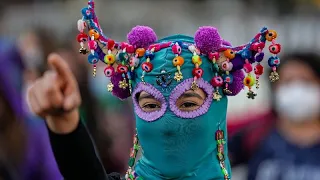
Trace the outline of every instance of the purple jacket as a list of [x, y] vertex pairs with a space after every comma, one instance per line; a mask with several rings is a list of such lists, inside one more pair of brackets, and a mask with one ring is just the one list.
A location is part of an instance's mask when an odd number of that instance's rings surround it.
[[24, 102], [22, 98], [22, 85], [23, 83], [22, 78], [23, 64], [16, 48], [12, 42], [0, 38], [0, 92], [4, 94], [15, 113], [20, 119], [25, 120], [26, 128], [27, 145], [26, 149], [25, 158], [23, 162], [17, 171], [18, 171], [19, 180], [61, 180], [63, 179], [59, 171], [51, 149], [51, 148], [46, 127], [43, 121], [35, 118], [30, 117], [24, 112], [23, 107]]

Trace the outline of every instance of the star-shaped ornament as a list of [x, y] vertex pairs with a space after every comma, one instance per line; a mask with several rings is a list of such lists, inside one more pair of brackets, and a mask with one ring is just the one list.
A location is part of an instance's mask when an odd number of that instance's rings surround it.
[[124, 80], [119, 82], [119, 87], [125, 90], [128, 86], [128, 84], [125, 79]]
[[252, 91], [250, 91], [247, 93], [247, 97], [250, 99], [256, 99], [254, 98], [258, 95]]
[[177, 82], [181, 81], [183, 78], [183, 77], [182, 73], [176, 72], [174, 78]]
[[229, 94], [229, 95], [233, 93], [228, 89], [226, 88], [224, 89], [223, 90], [225, 94]]
[[192, 81], [191, 89], [194, 91], [198, 89], [199, 88], [198, 84], [194, 81], [193, 83]]
[[213, 98], [214, 100], [219, 101], [220, 101], [222, 97], [218, 91], [216, 91], [215, 93], [214, 91]]
[[86, 48], [82, 47], [79, 49], [79, 53], [81, 54], [85, 54], [84, 55], [88, 53], [88, 50]]
[[114, 87], [115, 86], [111, 83], [110, 82], [107, 86], [107, 90], [110, 92], [112, 92]]

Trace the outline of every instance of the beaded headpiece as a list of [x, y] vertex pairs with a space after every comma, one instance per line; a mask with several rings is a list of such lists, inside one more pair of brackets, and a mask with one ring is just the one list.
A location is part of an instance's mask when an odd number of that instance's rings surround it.
[[[106, 65], [104, 72], [111, 80], [107, 87], [108, 90], [121, 99], [125, 99], [132, 95], [133, 81], [138, 81], [145, 82], [145, 76], [154, 69], [152, 61], [160, 50], [170, 48], [174, 56], [172, 60], [172, 66], [176, 68], [176, 72], [173, 75], [173, 79], [169, 80], [159, 72], [159, 77], [155, 83], [166, 88], [172, 81], [180, 82], [185, 76], [181, 70], [186, 61], [191, 61], [194, 65], [193, 70], [189, 72], [193, 77], [193, 82], [190, 88], [195, 89], [199, 87], [197, 81], [205, 73], [201, 67], [204, 59], [208, 59], [206, 63], [212, 63], [213, 76], [210, 82], [214, 89], [212, 96], [214, 100], [220, 100], [222, 94], [230, 96], [238, 94], [242, 90], [244, 86], [248, 87], [247, 98], [255, 99], [256, 93], [253, 92], [252, 87], [259, 88], [259, 77], [264, 73], [264, 68], [261, 63], [265, 55], [263, 51], [267, 42], [272, 43], [268, 48], [272, 56], [268, 58], [268, 65], [273, 69], [269, 77], [272, 82], [277, 81], [279, 76], [276, 70], [280, 63], [280, 60], [277, 55], [281, 49], [281, 45], [276, 43], [277, 32], [264, 27], [246, 44], [240, 46], [234, 47], [228, 42], [221, 38], [217, 29], [209, 26], [200, 27], [195, 34], [194, 39], [194, 43], [188, 43], [180, 41], [157, 41], [157, 37], [154, 31], [150, 27], [142, 26], [136, 26], [127, 35], [127, 42], [117, 42], [110, 38], [104, 35], [95, 12], [94, 4], [93, 0], [89, 0], [88, 6], [82, 9], [82, 19], [78, 20], [78, 29], [80, 32], [76, 38], [81, 47], [79, 52], [83, 54], [88, 54], [88, 61], [93, 67], [93, 76], [96, 75], [97, 64], [101, 62]], [[194, 55], [188, 59], [183, 58], [183, 50], [188, 50]], [[140, 67], [142, 71], [140, 78], [135, 72]]]

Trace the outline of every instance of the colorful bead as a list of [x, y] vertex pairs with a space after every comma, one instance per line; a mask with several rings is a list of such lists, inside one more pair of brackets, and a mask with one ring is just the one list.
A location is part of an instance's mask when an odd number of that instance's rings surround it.
[[130, 45], [129, 44], [126, 48], [126, 52], [131, 54], [135, 52], [135, 50], [134, 46]]
[[136, 53], [138, 56], [140, 58], [144, 56], [146, 51], [144, 48], [138, 48], [136, 51]]
[[233, 76], [230, 74], [225, 74], [227, 75], [223, 75], [224, 82], [228, 84], [232, 84], [233, 82]]
[[173, 60], [173, 65], [176, 66], [182, 66], [184, 63], [184, 58], [180, 56], [176, 56]]
[[179, 44], [177, 43], [173, 45], [172, 48], [172, 52], [175, 54], [180, 55], [182, 51], [182, 50]]
[[264, 68], [261, 64], [257, 64], [254, 69], [254, 73], [259, 76], [261, 76], [262, 75], [264, 71]]
[[255, 61], [257, 62], [261, 62], [264, 58], [264, 52], [259, 52], [261, 53], [257, 53], [254, 58]]
[[215, 135], [217, 136], [215, 136], [216, 140], [220, 140], [224, 138], [224, 132], [221, 130], [217, 130]]
[[152, 51], [146, 51], [145, 53], [145, 57], [151, 59], [149, 60], [153, 60], [155, 55], [154, 54]]
[[89, 35], [91, 39], [93, 36], [94, 40], [98, 40], [100, 36], [99, 32], [97, 30], [93, 29], [92, 28], [89, 32]]
[[262, 51], [260, 50], [264, 49], [265, 45], [266, 44], [262, 42], [259, 42], [252, 44], [251, 49], [257, 52]]
[[279, 44], [274, 44], [269, 46], [269, 50], [272, 54], [276, 54], [280, 53], [281, 49], [281, 45]]
[[213, 87], [221, 87], [223, 85], [224, 81], [221, 76], [217, 76], [213, 78], [212, 78], [210, 82]]
[[84, 33], [79, 33], [77, 36], [77, 40], [79, 43], [88, 41], [88, 35], [87, 35]]
[[120, 52], [118, 58], [119, 56], [119, 60], [122, 62], [127, 62], [129, 60], [129, 56], [128, 53], [124, 52]]
[[230, 62], [226, 61], [221, 64], [221, 69], [224, 71], [231, 71], [233, 67], [233, 64]]
[[266, 35], [266, 40], [270, 41], [270, 42], [275, 39], [277, 38], [277, 32], [274, 30], [268, 30], [267, 34]]
[[251, 64], [249, 63], [245, 63], [243, 68], [246, 73], [249, 73], [253, 71], [253, 68]]
[[214, 64], [217, 59], [218, 61], [220, 54], [219, 56], [219, 52], [215, 52], [213, 53], [209, 53], [209, 59], [213, 61], [214, 61]]
[[105, 55], [104, 60], [105, 63], [110, 65], [114, 64], [116, 59], [115, 56], [115, 55], [110, 53], [110, 54]]
[[90, 40], [88, 44], [89, 49], [92, 50], [96, 50], [98, 46], [97, 42], [93, 40]]
[[194, 68], [192, 72], [193, 76], [198, 77], [196, 78], [201, 78], [202, 77], [204, 72], [203, 69], [199, 68]]
[[81, 12], [85, 19], [92, 19], [93, 18], [93, 14], [89, 8], [83, 8], [81, 11]]
[[112, 50], [113, 49], [115, 45], [115, 41], [111, 39], [108, 39], [107, 43], [108, 49], [108, 50]]
[[247, 74], [249, 75], [245, 77], [243, 81], [243, 84], [248, 87], [250, 88], [250, 87], [254, 86], [255, 82], [256, 81], [254, 77], [249, 74]]
[[117, 66], [117, 72], [121, 73], [124, 74], [122, 73], [127, 73], [128, 71], [128, 67], [124, 65], [121, 65], [121, 64]]
[[104, 69], [104, 73], [106, 77], [112, 77], [114, 75], [115, 71], [115, 70], [112, 66], [108, 66]]
[[93, 53], [95, 54], [89, 54], [88, 58], [88, 62], [91, 64], [95, 64], [99, 61], [99, 57], [97, 53]]
[[132, 56], [134, 57], [131, 57], [129, 61], [129, 65], [132, 67], [137, 67], [139, 64], [140, 59], [136, 57]]
[[86, 27], [86, 22], [81, 19], [77, 21], [77, 25], [79, 32], [83, 32]]
[[278, 67], [280, 64], [280, 59], [277, 57], [272, 56], [272, 58], [271, 56], [268, 60], [268, 65], [271, 67]]
[[202, 64], [202, 60], [200, 56], [198, 55], [193, 55], [192, 59], [192, 63], [194, 64], [198, 64], [200, 66]]
[[224, 56], [230, 60], [234, 59], [235, 57], [235, 52], [233, 50], [229, 49], [228, 48], [225, 52], [224, 50]]
[[143, 64], [142, 62], [142, 69], [146, 72], [151, 72], [153, 68], [153, 67], [152, 63], [148, 62], [144, 62]]

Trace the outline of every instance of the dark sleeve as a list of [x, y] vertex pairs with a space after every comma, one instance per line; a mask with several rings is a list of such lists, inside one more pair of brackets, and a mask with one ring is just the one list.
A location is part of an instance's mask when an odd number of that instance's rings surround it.
[[66, 180], [120, 180], [120, 174], [114, 173], [107, 175], [97, 154], [96, 149], [89, 133], [81, 120], [78, 126], [72, 133], [64, 135], [52, 133], [49, 129], [50, 140], [53, 152], [61, 173]]

